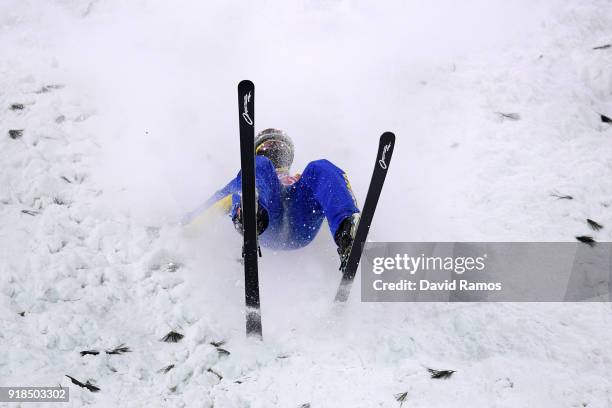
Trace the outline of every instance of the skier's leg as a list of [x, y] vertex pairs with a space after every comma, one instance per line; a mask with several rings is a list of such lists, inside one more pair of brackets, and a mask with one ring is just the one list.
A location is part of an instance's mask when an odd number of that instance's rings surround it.
[[334, 237], [341, 223], [346, 219], [359, 211], [346, 174], [339, 168], [327, 160], [318, 160], [309, 163], [306, 167], [299, 182], [303, 183], [311, 192], [327, 219], [331, 232]]
[[323, 210], [310, 189], [301, 178], [287, 190], [283, 202], [286, 206], [287, 228], [287, 234], [286, 245], [288, 249], [296, 249], [307, 245], [315, 238], [320, 228], [325, 217]]
[[[268, 226], [262, 234], [263, 235], [272, 237], [277, 234], [282, 223], [283, 213], [280, 196], [280, 183], [275, 170], [270, 160], [262, 156], [256, 156], [255, 159], [256, 186], [258, 198], [258, 206], [264, 210], [267, 214], [268, 220]], [[232, 200], [231, 218], [235, 219], [241, 203], [240, 193], [233, 193]], [[239, 172], [237, 178], [237, 190], [241, 191], [241, 172]]]

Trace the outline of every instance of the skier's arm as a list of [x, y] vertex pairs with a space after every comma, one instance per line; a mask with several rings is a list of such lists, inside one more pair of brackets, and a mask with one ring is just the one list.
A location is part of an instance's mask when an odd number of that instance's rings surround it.
[[181, 222], [184, 225], [199, 223], [208, 218], [211, 214], [218, 213], [230, 213], [232, 202], [232, 194], [238, 191], [237, 184], [237, 179], [234, 179], [221, 189], [214, 194], [203, 204], [194, 210], [184, 216]]

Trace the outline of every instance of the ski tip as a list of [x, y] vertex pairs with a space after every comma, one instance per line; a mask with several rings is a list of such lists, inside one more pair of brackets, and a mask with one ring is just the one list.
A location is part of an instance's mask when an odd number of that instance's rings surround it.
[[392, 140], [394, 141], [395, 139], [395, 135], [393, 132], [387, 131], [381, 135], [381, 139]]
[[250, 89], [254, 89], [254, 84], [252, 81], [248, 80], [243, 80], [239, 82], [238, 87], [239, 89], [244, 88]]

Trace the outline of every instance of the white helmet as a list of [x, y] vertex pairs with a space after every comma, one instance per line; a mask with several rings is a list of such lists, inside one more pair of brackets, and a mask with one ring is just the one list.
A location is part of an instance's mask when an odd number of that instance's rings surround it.
[[259, 132], [255, 138], [255, 151], [256, 155], [261, 155], [268, 158], [273, 164], [276, 170], [288, 171], [294, 159], [294, 146], [290, 137], [281, 129], [268, 128]]

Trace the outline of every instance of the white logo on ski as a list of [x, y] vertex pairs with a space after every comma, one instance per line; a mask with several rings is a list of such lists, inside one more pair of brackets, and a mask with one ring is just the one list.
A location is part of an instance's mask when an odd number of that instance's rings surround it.
[[246, 122], [250, 125], [253, 125], [253, 122], [248, 112], [248, 102], [250, 102], [251, 98], [251, 92], [248, 92], [250, 93], [244, 95], [244, 110], [242, 114], [242, 116]]
[[390, 143], [385, 146], [384, 146], [381, 159], [379, 160], [379, 164], [381, 168], [386, 170], [387, 168], [386, 158], [386, 154], [389, 150], [391, 147], [391, 143]]

